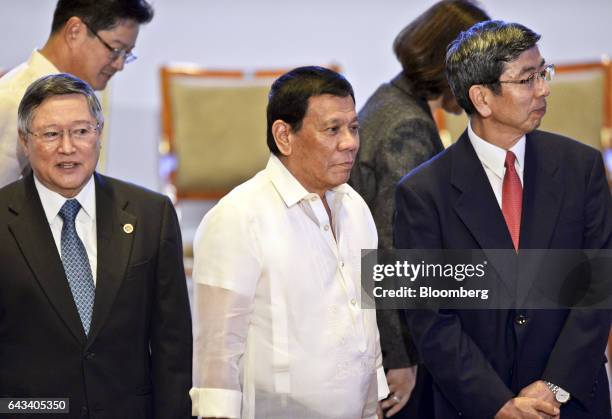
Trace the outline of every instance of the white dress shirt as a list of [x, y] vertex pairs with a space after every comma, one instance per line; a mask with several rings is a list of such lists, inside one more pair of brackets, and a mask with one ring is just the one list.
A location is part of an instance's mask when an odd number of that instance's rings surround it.
[[58, 69], [40, 53], [34, 50], [27, 62], [21, 64], [0, 78], [0, 188], [18, 179], [27, 165], [27, 160], [19, 144], [17, 126], [17, 110], [25, 91], [30, 84], [42, 76], [59, 73]]
[[[487, 141], [478, 136], [473, 130], [471, 126], [471, 122], [468, 122], [468, 136], [475, 151], [484, 169], [492, 188], [500, 208], [502, 208], [502, 193], [503, 179], [506, 171], [505, 166], [506, 150]], [[524, 134], [515, 145], [510, 150], [516, 155], [515, 168], [522, 184], [523, 184], [523, 178], [525, 151], [525, 144], [526, 138]]]
[[194, 246], [194, 387], [191, 391], [193, 414], [205, 417], [310, 419], [315, 418], [376, 418], [376, 402], [388, 394], [382, 364], [375, 310], [360, 309], [360, 265], [361, 249], [375, 249], [377, 245], [376, 229], [368, 207], [360, 196], [346, 183], [325, 193], [332, 213], [332, 226], [320, 196], [309, 192], [294, 178], [277, 157], [271, 156], [265, 169], [248, 181], [236, 188], [207, 213], [197, 231]]
[[[94, 285], [96, 284], [97, 252], [96, 215], [95, 184], [94, 178], [92, 175], [89, 180], [80, 192], [74, 198], [80, 203], [81, 207], [75, 220], [75, 226], [77, 234], [83, 243], [87, 253], [93, 277]], [[45, 186], [34, 176], [35, 185], [37, 190], [47, 219], [49, 223], [58, 252], [61, 258], [61, 233], [63, 221], [59, 214], [61, 208], [68, 199], [49, 189]]]

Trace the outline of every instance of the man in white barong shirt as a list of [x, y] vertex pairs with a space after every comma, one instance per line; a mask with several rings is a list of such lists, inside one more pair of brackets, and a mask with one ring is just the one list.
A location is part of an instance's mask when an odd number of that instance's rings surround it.
[[377, 417], [377, 401], [389, 394], [382, 367], [379, 339], [374, 310], [361, 309], [360, 290], [360, 249], [377, 247], [376, 229], [368, 207], [359, 195], [346, 183], [359, 145], [358, 124], [352, 87], [344, 77], [330, 70], [317, 67], [301, 67], [284, 74], [272, 85], [267, 111], [268, 145], [272, 153], [265, 169], [232, 191], [207, 213], [198, 229], [195, 240], [194, 285], [195, 336], [194, 345], [194, 387], [191, 391], [194, 416], [227, 418], [284, 418], [301, 419], [324, 418], [352, 419]]

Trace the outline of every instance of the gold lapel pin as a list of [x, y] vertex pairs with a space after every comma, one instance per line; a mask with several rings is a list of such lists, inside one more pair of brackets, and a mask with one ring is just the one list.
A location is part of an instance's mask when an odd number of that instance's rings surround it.
[[134, 229], [133, 225], [128, 223], [123, 225], [123, 231], [127, 234], [131, 234], [134, 230]]

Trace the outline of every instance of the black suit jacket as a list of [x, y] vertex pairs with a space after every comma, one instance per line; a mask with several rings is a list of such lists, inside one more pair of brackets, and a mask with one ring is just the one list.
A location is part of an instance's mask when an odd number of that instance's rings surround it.
[[[419, 379], [418, 385], [424, 388], [420, 418], [490, 418], [525, 386], [539, 379], [550, 381], [569, 391], [573, 398], [560, 410], [563, 418], [610, 418], [609, 389], [604, 367], [604, 351], [610, 327], [610, 316], [608, 311], [568, 310], [456, 310], [405, 311], [407, 321], [427, 373]], [[527, 135], [526, 143], [520, 249], [610, 249], [612, 245], [612, 204], [601, 157], [597, 151], [567, 138], [539, 131]], [[512, 249], [512, 242], [501, 211], [482, 166], [465, 132], [455, 144], [402, 179], [396, 190], [395, 244], [397, 248], [433, 249]]]
[[[182, 260], [182, 244], [178, 222], [171, 202], [163, 196], [129, 184], [95, 174], [97, 241], [97, 278], [92, 322], [89, 337], [84, 333], [56, 246], [31, 175], [0, 190], [0, 397], [70, 397], [70, 414], [56, 417], [108, 419], [162, 418], [173, 419], [190, 417], [190, 403], [188, 393], [191, 383], [192, 342], [190, 313]], [[130, 234], [123, 230], [126, 223], [135, 227]]]

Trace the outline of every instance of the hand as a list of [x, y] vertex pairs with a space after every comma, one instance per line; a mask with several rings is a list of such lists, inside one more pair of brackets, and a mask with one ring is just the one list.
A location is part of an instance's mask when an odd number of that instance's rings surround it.
[[541, 400], [546, 401], [554, 405], [558, 408], [562, 405], [556, 400], [555, 396], [547, 385], [542, 380], [538, 380], [527, 386], [520, 391], [519, 396], [529, 397]]
[[546, 419], [558, 417], [560, 412], [559, 409], [549, 402], [529, 397], [523, 397], [521, 396], [508, 400], [497, 413], [493, 419]]
[[[556, 399], [553, 393], [543, 380], [538, 380], [527, 386], [520, 391], [519, 396], [529, 397], [541, 400], [548, 402], [552, 404], [560, 410], [561, 404]], [[558, 418], [560, 416], [554, 416], [554, 418]]]
[[414, 388], [416, 380], [417, 367], [416, 365], [411, 367], [388, 370], [386, 376], [390, 392], [389, 397], [382, 402], [381, 405], [382, 409], [386, 411], [385, 417], [391, 417], [401, 410], [407, 403]]

